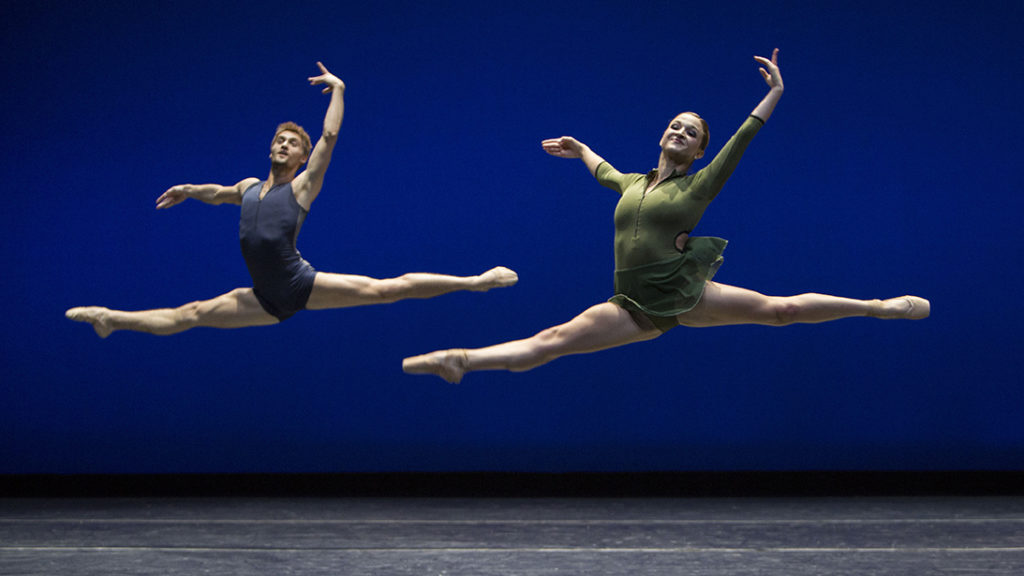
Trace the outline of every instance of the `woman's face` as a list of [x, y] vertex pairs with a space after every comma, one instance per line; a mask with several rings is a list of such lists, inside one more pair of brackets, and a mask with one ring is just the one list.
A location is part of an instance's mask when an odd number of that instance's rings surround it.
[[677, 163], [688, 164], [694, 160], [702, 157], [704, 152], [702, 147], [703, 143], [704, 133], [700, 119], [690, 113], [682, 113], [674, 118], [664, 132], [660, 142], [660, 146], [664, 154]]

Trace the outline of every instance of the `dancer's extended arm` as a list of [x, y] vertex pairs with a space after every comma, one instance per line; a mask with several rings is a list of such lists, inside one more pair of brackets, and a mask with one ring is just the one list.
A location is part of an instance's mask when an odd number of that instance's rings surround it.
[[322, 75], [308, 78], [312, 85], [325, 85], [323, 93], [331, 93], [331, 99], [324, 120], [323, 132], [310, 154], [306, 170], [296, 178], [293, 184], [293, 190], [300, 205], [308, 209], [319, 193], [338, 135], [344, 114], [344, 99], [345, 83], [329, 72], [321, 62], [316, 62], [322, 73]]
[[753, 57], [763, 66], [759, 70], [762, 76], [770, 88], [768, 93], [757, 106], [751, 114], [763, 121], [767, 121], [783, 93], [784, 87], [781, 75], [777, 63], [777, 58], [779, 50], [776, 47], [773, 51], [771, 60], [758, 56]]
[[231, 186], [224, 186], [216, 184], [204, 184], [200, 185], [186, 184], [174, 186], [163, 193], [157, 200], [157, 209], [165, 209], [178, 204], [190, 197], [208, 204], [220, 204], [227, 203], [241, 205], [242, 195], [247, 188], [258, 182], [259, 178], [247, 178]]
[[551, 155], [563, 158], [578, 158], [582, 160], [592, 175], [595, 175], [598, 166], [605, 161], [602, 157], [593, 152], [588, 146], [569, 136], [564, 136], [559, 138], [549, 139], [542, 141], [542, 145], [545, 151]]

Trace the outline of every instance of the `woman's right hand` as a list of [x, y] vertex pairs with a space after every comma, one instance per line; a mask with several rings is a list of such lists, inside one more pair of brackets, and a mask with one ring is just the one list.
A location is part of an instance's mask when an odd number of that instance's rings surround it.
[[554, 156], [565, 158], [581, 158], [583, 151], [584, 145], [572, 137], [568, 136], [558, 138], [542, 140], [542, 146], [546, 152]]

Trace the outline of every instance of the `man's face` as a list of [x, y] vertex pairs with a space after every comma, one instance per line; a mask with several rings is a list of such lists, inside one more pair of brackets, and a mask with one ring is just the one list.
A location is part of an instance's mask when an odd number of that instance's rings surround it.
[[307, 159], [303, 144], [302, 139], [298, 133], [288, 130], [283, 130], [275, 136], [271, 146], [271, 158], [272, 164], [276, 166], [297, 167], [301, 166]]

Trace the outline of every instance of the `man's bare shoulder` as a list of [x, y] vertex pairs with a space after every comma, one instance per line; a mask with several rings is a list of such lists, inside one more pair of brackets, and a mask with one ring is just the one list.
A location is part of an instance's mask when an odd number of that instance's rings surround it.
[[234, 186], [238, 191], [240, 193], [244, 192], [248, 188], [261, 181], [259, 178], [253, 177], [249, 177], [240, 181]]

